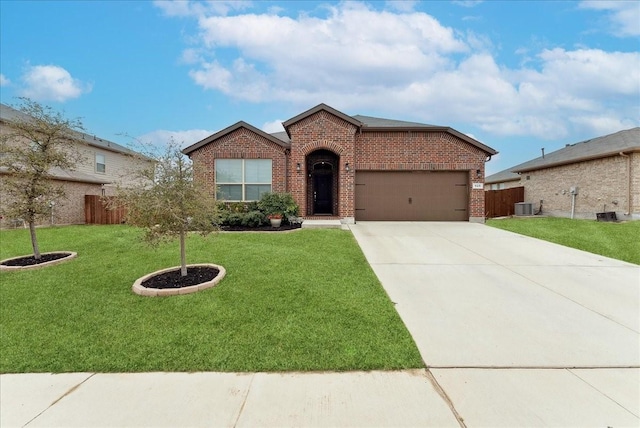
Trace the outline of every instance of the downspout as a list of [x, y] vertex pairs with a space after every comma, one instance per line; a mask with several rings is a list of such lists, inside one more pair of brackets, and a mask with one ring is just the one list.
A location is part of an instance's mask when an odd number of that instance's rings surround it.
[[574, 192], [571, 193], [572, 198], [571, 211], [571, 219], [574, 219], [575, 209], [575, 203], [576, 193]]
[[291, 161], [290, 157], [291, 153], [291, 150], [286, 148], [284, 152], [285, 156], [285, 175], [284, 180], [285, 188], [285, 192], [290, 193], [290, 190], [288, 185], [289, 183], [289, 174], [293, 174], [294, 173], [290, 171]]
[[620, 152], [619, 155], [627, 158], [627, 212], [624, 214], [627, 216], [631, 214], [631, 157], [623, 152]]

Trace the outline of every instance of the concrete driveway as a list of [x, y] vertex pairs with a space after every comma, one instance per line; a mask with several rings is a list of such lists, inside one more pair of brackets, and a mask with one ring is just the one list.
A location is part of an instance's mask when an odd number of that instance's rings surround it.
[[426, 364], [465, 423], [471, 426], [538, 426], [542, 425], [573, 426], [640, 426], [640, 266], [572, 249], [478, 224], [456, 223], [359, 222], [351, 230], [412, 335]]

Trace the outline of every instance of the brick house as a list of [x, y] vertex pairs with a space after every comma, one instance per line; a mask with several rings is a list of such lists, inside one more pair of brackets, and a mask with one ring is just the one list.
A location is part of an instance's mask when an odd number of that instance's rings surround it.
[[217, 199], [233, 201], [256, 201], [263, 192], [290, 192], [300, 207], [301, 215], [306, 218], [326, 217], [340, 219], [344, 224], [360, 220], [423, 220], [484, 221], [484, 201], [483, 180], [485, 163], [496, 151], [478, 141], [451, 128], [364, 116], [349, 116], [323, 103], [283, 122], [285, 132], [269, 134], [241, 121], [182, 150], [191, 158], [198, 178], [215, 190]]
[[508, 189], [521, 186], [520, 179], [520, 175], [511, 171], [512, 170], [508, 169], [503, 171], [496, 173], [486, 177], [484, 182], [485, 186], [485, 190], [501, 190]]
[[525, 187], [525, 201], [533, 203], [536, 211], [542, 200], [543, 214], [553, 216], [596, 219], [596, 213], [614, 211], [618, 219], [640, 219], [640, 126], [573, 144], [567, 144], [564, 148], [510, 168], [487, 177], [485, 183], [491, 186], [502, 184], [503, 188], [521, 186]]
[[[52, 215], [44, 224], [85, 224], [85, 195], [108, 196], [114, 194], [116, 183], [128, 184], [127, 175], [135, 168], [139, 168], [140, 155], [116, 143], [91, 135], [79, 132], [73, 132], [76, 148], [82, 155], [83, 161], [79, 163], [75, 171], [68, 171], [57, 169], [50, 172], [56, 182], [63, 186], [66, 196], [65, 200], [59, 200], [52, 204]], [[0, 104], [0, 133], [5, 135], [10, 132], [11, 122], [18, 120], [30, 120], [27, 115], [4, 104]], [[1, 219], [0, 226], [6, 227], [18, 224], [16, 219]], [[0, 180], [4, 179], [6, 171], [0, 170]], [[0, 204], [6, 197], [0, 193]], [[13, 144], [22, 144], [19, 140]]]

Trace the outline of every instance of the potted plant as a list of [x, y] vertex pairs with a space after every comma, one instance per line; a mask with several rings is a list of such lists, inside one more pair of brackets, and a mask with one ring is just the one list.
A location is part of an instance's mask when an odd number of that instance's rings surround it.
[[271, 222], [272, 226], [279, 227], [282, 223], [287, 224], [289, 218], [298, 214], [298, 207], [290, 193], [273, 193], [269, 192], [263, 194], [260, 200], [257, 204], [259, 210], [263, 212]]
[[281, 226], [282, 218], [282, 214], [278, 213], [274, 213], [267, 216], [267, 217], [270, 221], [272, 227], [279, 227]]

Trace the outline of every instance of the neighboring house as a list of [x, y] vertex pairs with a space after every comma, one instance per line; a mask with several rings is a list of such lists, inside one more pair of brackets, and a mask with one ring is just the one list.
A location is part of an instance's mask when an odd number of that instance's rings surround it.
[[[76, 139], [76, 147], [83, 157], [83, 161], [79, 163], [74, 171], [68, 171], [57, 169], [50, 171], [55, 180], [63, 184], [66, 195], [64, 200], [57, 201], [52, 206], [52, 215], [46, 223], [63, 224], [81, 224], [85, 222], [84, 203], [84, 195], [97, 195], [108, 196], [114, 193], [116, 183], [127, 184], [127, 175], [134, 168], [139, 167], [139, 154], [120, 145], [94, 136], [79, 132], [72, 132]], [[8, 124], [15, 120], [29, 120], [27, 115], [4, 104], [0, 104], [0, 133], [10, 133]], [[2, 219], [2, 226], [9, 226], [13, 219]], [[0, 179], [7, 173], [0, 170]], [[0, 195], [0, 202], [4, 196]]]
[[502, 190], [522, 186], [520, 180], [521, 178], [519, 174], [515, 173], [509, 169], [491, 175], [486, 177], [484, 183], [484, 190]]
[[531, 202], [537, 210], [542, 200], [543, 214], [555, 216], [596, 219], [596, 213], [615, 211], [617, 219], [640, 219], [640, 128], [636, 127], [600, 137], [573, 144], [568, 144], [561, 149], [487, 177], [485, 184], [501, 185], [505, 188], [512, 183], [525, 188], [525, 202]]
[[284, 122], [285, 132], [269, 134], [241, 121], [182, 150], [193, 160], [197, 177], [217, 192], [217, 199], [232, 201], [257, 201], [264, 192], [290, 192], [300, 207], [300, 214], [305, 218], [330, 217], [349, 223], [359, 220], [423, 220], [484, 221], [484, 199], [483, 180], [485, 163], [496, 151], [476, 140], [451, 128], [363, 116], [349, 116], [322, 103]]

